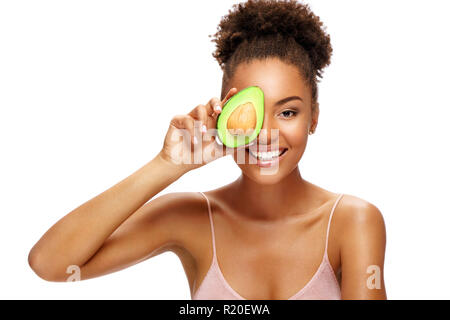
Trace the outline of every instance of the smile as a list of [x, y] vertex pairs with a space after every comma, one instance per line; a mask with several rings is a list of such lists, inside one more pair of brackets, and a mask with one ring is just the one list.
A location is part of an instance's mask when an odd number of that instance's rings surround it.
[[245, 152], [248, 152], [250, 157], [256, 159], [256, 164], [260, 167], [271, 167], [283, 159], [288, 149], [284, 148], [272, 151], [266, 152], [254, 152], [247, 148]]
[[283, 149], [279, 149], [274, 151], [266, 152], [256, 152], [256, 153], [249, 149], [248, 150], [251, 155], [255, 158], [259, 160], [266, 161], [273, 160], [271, 159], [277, 158], [286, 152], [288, 150], [285, 148]]

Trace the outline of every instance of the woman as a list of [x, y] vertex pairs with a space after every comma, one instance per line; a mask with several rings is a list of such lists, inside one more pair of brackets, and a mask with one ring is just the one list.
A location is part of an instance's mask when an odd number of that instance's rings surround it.
[[[317, 82], [322, 76], [322, 69], [329, 64], [332, 51], [329, 37], [325, 32], [318, 17], [313, 14], [308, 6], [294, 1], [249, 1], [235, 6], [221, 21], [214, 40], [218, 46], [214, 54], [224, 72], [221, 99], [213, 98], [204, 105], [199, 105], [187, 114], [173, 117], [160, 152], [149, 162], [131, 175], [69, 213], [49, 229], [29, 252], [29, 265], [41, 278], [51, 281], [66, 281], [68, 267], [78, 266], [81, 280], [96, 277], [122, 269], [170, 250], [180, 258], [189, 282], [193, 299], [386, 299], [383, 272], [385, 248], [385, 228], [382, 214], [374, 205], [355, 196], [333, 193], [304, 180], [299, 171], [298, 164], [305, 150], [309, 135], [317, 129], [319, 111]], [[254, 145], [230, 149], [220, 144], [210, 132], [215, 129], [218, 116], [226, 101], [239, 91], [250, 86], [259, 86], [264, 92], [264, 114], [263, 127]], [[186, 173], [225, 155], [230, 153], [242, 171], [242, 175], [235, 181], [218, 189], [202, 192], [179, 192], [153, 197]], [[172, 138], [185, 132], [190, 133], [190, 139], [181, 144]], [[179, 154], [188, 154], [190, 162], [180, 162]], [[202, 155], [199, 162], [192, 161], [198, 153]], [[257, 153], [268, 149], [271, 153]], [[240, 151], [244, 161], [238, 157]]]

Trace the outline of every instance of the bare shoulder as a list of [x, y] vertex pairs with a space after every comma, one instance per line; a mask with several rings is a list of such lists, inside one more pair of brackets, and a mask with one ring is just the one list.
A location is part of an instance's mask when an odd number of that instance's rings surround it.
[[376, 205], [370, 202], [356, 196], [348, 194], [344, 194], [340, 201], [335, 210], [335, 217], [332, 218], [336, 220], [336, 224], [342, 225], [342, 227], [348, 227], [356, 225], [369, 225], [374, 226], [382, 224], [384, 225], [384, 221], [382, 213]]
[[378, 253], [383, 254], [386, 242], [386, 229], [383, 215], [378, 207], [373, 203], [352, 195], [344, 194], [336, 208], [333, 218], [334, 222], [334, 227], [336, 231], [335, 236], [340, 248], [341, 253], [348, 251], [355, 252], [369, 250], [380, 252]]

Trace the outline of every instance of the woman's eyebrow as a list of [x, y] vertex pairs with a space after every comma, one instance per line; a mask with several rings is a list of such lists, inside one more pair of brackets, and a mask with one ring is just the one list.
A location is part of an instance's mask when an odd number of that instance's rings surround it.
[[275, 103], [275, 106], [278, 106], [290, 101], [296, 99], [303, 101], [303, 99], [298, 96], [291, 96], [284, 98]]

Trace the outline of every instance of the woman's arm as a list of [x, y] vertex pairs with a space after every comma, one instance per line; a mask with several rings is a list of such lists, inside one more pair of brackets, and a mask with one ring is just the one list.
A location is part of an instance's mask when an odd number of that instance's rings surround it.
[[378, 208], [368, 202], [360, 203], [345, 211], [342, 216], [341, 225], [345, 227], [340, 238], [341, 248], [341, 269], [342, 273], [341, 284], [341, 295], [342, 299], [386, 299], [386, 292], [384, 282], [384, 262], [386, 242], [386, 234], [384, 221], [381, 213]]
[[[231, 88], [222, 101], [213, 96], [206, 105], [199, 105], [186, 115], [178, 115], [172, 118], [162, 149], [155, 158], [125, 179], [67, 214], [47, 231], [31, 250], [28, 259], [30, 266], [41, 278], [51, 281], [66, 281], [68, 267], [79, 267], [82, 280], [118, 270], [176, 246], [186, 238], [186, 230], [182, 213], [189, 211], [190, 197], [184, 194], [164, 195], [147, 203], [153, 197], [187, 172], [202, 166], [227, 154], [225, 147], [217, 144], [213, 135], [204, 136], [209, 129], [215, 129], [218, 117], [226, 100], [236, 93], [237, 88]], [[194, 147], [196, 134], [194, 128], [198, 120], [204, 129], [198, 138], [202, 143], [198, 149]], [[187, 132], [189, 139], [180, 141], [179, 137], [184, 137]], [[183, 161], [187, 159], [192, 162]]]
[[[73, 210], [51, 227], [31, 249], [28, 259], [30, 266], [41, 278], [51, 281], [65, 281], [68, 277], [67, 268], [72, 265], [78, 266], [81, 270], [81, 278], [85, 279], [104, 272], [110, 272], [109, 268], [123, 268], [123, 264], [129, 263], [142, 257], [145, 251], [165, 244], [169, 239], [168, 229], [161, 226], [170, 216], [162, 217], [165, 210], [172, 208], [167, 205], [158, 205], [169, 196], [158, 197], [150, 207], [146, 202], [185, 173], [184, 167], [175, 165], [165, 160], [158, 153], [156, 157], [132, 174], [107, 190]], [[154, 232], [148, 246], [142, 247], [137, 239], [147, 231], [150, 223], [152, 230], [162, 229], [168, 232]], [[121, 224], [135, 212], [137, 213], [126, 227], [105, 243], [105, 242]], [[120, 261], [112, 261], [108, 254], [115, 254]], [[103, 259], [95, 257], [101, 247]]]

